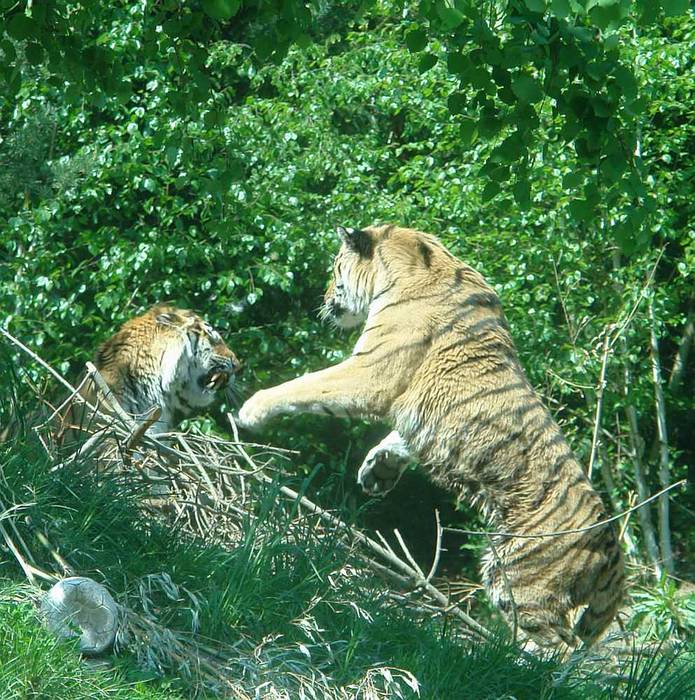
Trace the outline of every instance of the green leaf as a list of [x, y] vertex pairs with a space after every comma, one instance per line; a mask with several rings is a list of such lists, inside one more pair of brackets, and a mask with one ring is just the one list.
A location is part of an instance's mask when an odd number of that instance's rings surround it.
[[513, 162], [519, 160], [526, 151], [526, 146], [518, 133], [514, 133], [504, 140], [493, 152], [498, 162]]
[[4, 55], [4, 61], [7, 63], [11, 63], [15, 60], [16, 56], [16, 52], [13, 45], [10, 41], [5, 39], [0, 44], [0, 51], [2, 51]]
[[523, 209], [529, 209], [531, 202], [531, 190], [530, 183], [524, 179], [516, 182], [513, 188], [513, 192], [514, 198], [518, 205]]
[[507, 183], [509, 179], [510, 173], [509, 166], [505, 165], [501, 165], [496, 167], [489, 171], [489, 175], [490, 179], [495, 181], [499, 183]]
[[34, 34], [35, 24], [33, 20], [25, 15], [21, 13], [13, 16], [6, 25], [6, 31], [14, 39], [21, 41], [25, 40]]
[[559, 18], [564, 18], [570, 15], [572, 11], [571, 5], [569, 0], [552, 0], [551, 6], [551, 10], [552, 14]]
[[477, 126], [476, 122], [470, 119], [466, 119], [461, 125], [460, 132], [461, 141], [463, 145], [471, 145], [477, 137]]
[[313, 44], [313, 40], [310, 34], [306, 33], [301, 33], [295, 38], [295, 43], [300, 49], [304, 50], [308, 48]]
[[618, 48], [620, 44], [620, 36], [616, 33], [612, 33], [605, 37], [603, 44], [604, 48], [606, 52], [612, 51]]
[[589, 14], [591, 22], [597, 27], [605, 31], [610, 31], [618, 28], [623, 21], [627, 16], [630, 7], [624, 5], [622, 0], [604, 0], [590, 9]]
[[539, 82], [530, 76], [522, 74], [514, 77], [512, 81], [512, 90], [520, 101], [530, 104], [535, 103], [541, 100], [543, 96], [543, 91]]
[[590, 43], [594, 41], [595, 31], [589, 28], [581, 26], [570, 26], [568, 29], [569, 32], [582, 43]]
[[633, 71], [622, 65], [618, 65], [613, 72], [613, 76], [620, 87], [623, 95], [628, 100], [633, 100], [637, 95], [638, 86]]
[[165, 156], [167, 163], [169, 167], [173, 167], [177, 160], [179, 153], [179, 147], [173, 144], [166, 145]]
[[44, 54], [43, 49], [41, 45], [35, 42], [31, 42], [26, 45], [25, 50], [25, 55], [28, 62], [34, 66], [39, 65], [43, 62]]
[[471, 63], [469, 58], [466, 55], [459, 52], [452, 52], [447, 55], [447, 68], [450, 73], [463, 73], [471, 67]]
[[576, 189], [580, 187], [583, 181], [583, 176], [578, 172], [574, 172], [572, 171], [563, 176], [562, 185], [565, 190], [571, 191]]
[[524, 0], [524, 3], [528, 9], [532, 11], [541, 13], [545, 12], [546, 7], [545, 6], [545, 0]]
[[585, 199], [574, 199], [569, 206], [570, 212], [573, 218], [579, 221], [586, 222], [591, 221], [594, 217], [596, 213], [594, 206]]
[[447, 105], [449, 110], [452, 114], [456, 114], [464, 112], [468, 105], [468, 98], [463, 92], [455, 92], [450, 94], [447, 100]]
[[689, 0], [661, 0], [661, 5], [666, 16], [677, 16], [686, 13], [689, 7]]
[[240, 6], [240, 0], [202, 0], [202, 7], [206, 14], [218, 21], [227, 21], [236, 14]]
[[495, 181], [491, 181], [486, 184], [481, 195], [483, 203], [489, 201], [497, 195], [500, 191], [500, 184]]
[[458, 9], [442, 4], [437, 4], [437, 12], [445, 29], [450, 30], [457, 27], [465, 20], [465, 16]]
[[431, 53], [424, 53], [419, 62], [418, 69], [421, 74], [431, 69], [437, 62], [437, 56]]
[[634, 235], [634, 230], [629, 222], [624, 222], [614, 227], [613, 230], [614, 236], [622, 253], [627, 256], [631, 255], [635, 252], [637, 247]]
[[143, 180], [143, 188], [151, 192], [155, 192], [157, 189], [157, 184], [155, 180], [151, 178], [148, 177]]
[[407, 32], [405, 36], [405, 42], [408, 49], [414, 53], [424, 50], [428, 42], [428, 37], [425, 31], [421, 29], [415, 29]]

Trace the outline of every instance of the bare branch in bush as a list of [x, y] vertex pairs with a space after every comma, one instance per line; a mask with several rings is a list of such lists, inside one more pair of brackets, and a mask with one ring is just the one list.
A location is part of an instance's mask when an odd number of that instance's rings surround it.
[[[653, 300], [650, 300], [649, 308], [650, 326], [650, 348], [652, 364], [652, 369], [659, 444], [659, 468], [658, 473], [659, 481], [662, 487], [668, 484], [670, 480], [670, 465], [665, 402], [662, 383], [660, 355], [657, 334], [657, 323], [654, 310]], [[665, 570], [671, 575], [674, 571], [674, 562], [671, 541], [669, 503], [668, 497], [665, 493], [660, 499], [658, 511], [659, 536], [661, 555]]]

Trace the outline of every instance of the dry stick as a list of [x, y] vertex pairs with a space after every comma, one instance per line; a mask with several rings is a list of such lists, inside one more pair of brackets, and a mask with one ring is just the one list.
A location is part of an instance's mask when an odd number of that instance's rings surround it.
[[[97, 408], [78, 393], [78, 389], [68, 382], [52, 367], [33, 351], [16, 338], [5, 329], [0, 326], [0, 333], [27, 354], [50, 373], [61, 385], [71, 392], [71, 397], [77, 398], [83, 403], [97, 416], [103, 419], [107, 417]], [[115, 400], [110, 390], [96, 368], [91, 362], [86, 362], [88, 374], [102, 390], [106, 397], [109, 404], [113, 406], [115, 411], [128, 427], [132, 427], [134, 423]]]
[[603, 343], [602, 362], [598, 386], [596, 390], [596, 408], [591, 448], [587, 476], [591, 481], [599, 440], [599, 432], [601, 424], [602, 413], [604, 392], [606, 384], [605, 378], [610, 347], [610, 332], [607, 328]]
[[123, 409], [110, 388], [99, 372], [95, 365], [91, 362], [85, 362], [86, 366], [92, 377], [98, 389], [102, 395], [108, 406], [112, 409], [115, 414], [130, 431], [137, 431], [137, 424], [131, 416]]
[[[619, 541], [625, 538], [627, 542], [627, 529], [629, 524], [630, 514], [625, 517], [624, 523], [620, 530], [619, 535]], [[634, 503], [636, 496], [633, 491], [628, 502], [632, 508]]]
[[186, 441], [181, 435], [177, 435], [177, 441], [181, 444], [191, 460], [193, 464], [198, 470], [202, 477], [208, 489], [211, 496], [216, 500], [220, 500], [220, 494], [218, 493], [207, 472]]
[[50, 472], [56, 471], [80, 459], [88, 457], [98, 446], [102, 441], [105, 434], [109, 432], [110, 428], [108, 425], [95, 432], [76, 450], [72, 453], [63, 461], [52, 466]]
[[[663, 488], [670, 480], [670, 473], [669, 454], [665, 402], [663, 391], [661, 375], [661, 367], [653, 300], [651, 299], [649, 305], [650, 329], [650, 348], [652, 364], [652, 372], [655, 396], [655, 408], [657, 416], [657, 424], [659, 444], [659, 462], [658, 479]], [[659, 538], [662, 558], [665, 570], [669, 574], [674, 573], [674, 565], [669, 518], [669, 500], [665, 494], [659, 501], [658, 514]]]
[[442, 550], [442, 541], [443, 529], [441, 525], [439, 511], [435, 508], [435, 515], [437, 535], [435, 554], [432, 565], [426, 579], [427, 582], [431, 582], [439, 565], [440, 558]]
[[70, 404], [81, 391], [87, 382], [92, 376], [87, 372], [80, 382], [63, 402], [56, 408], [52, 412], [45, 421], [35, 426], [36, 430], [42, 428], [48, 425], [53, 419], [57, 415]]
[[680, 486], [687, 484], [687, 479], [683, 479], [670, 485], [625, 511], [609, 518], [605, 519], [586, 527], [554, 531], [529, 534], [525, 533], [498, 531], [499, 532], [479, 531], [448, 527], [443, 528], [447, 531], [471, 535], [494, 536], [506, 538], [535, 539], [550, 537], [557, 537], [572, 534], [578, 534], [590, 531], [599, 527], [602, 527], [618, 520], [640, 509], [649, 503], [661, 497], [668, 492]]
[[414, 559], [408, 548], [405, 543], [398, 529], [394, 529], [394, 533], [408, 562], [417, 573], [419, 577], [420, 581], [426, 582], [426, 578], [424, 573], [417, 563]]
[[147, 431], [154, 423], [158, 421], [161, 416], [161, 407], [155, 406], [148, 415], [127, 440], [125, 446], [125, 452], [128, 453], [133, 451], [141, 441]]

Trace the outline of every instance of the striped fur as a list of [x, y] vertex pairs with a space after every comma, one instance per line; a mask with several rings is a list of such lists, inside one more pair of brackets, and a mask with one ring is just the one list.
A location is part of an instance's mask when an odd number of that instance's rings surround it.
[[[478, 505], [495, 530], [527, 534], [582, 528], [607, 518], [604, 506], [569, 447], [558, 426], [529, 383], [519, 361], [497, 294], [478, 272], [449, 253], [433, 235], [387, 225], [358, 231], [344, 230], [323, 312], [342, 326], [366, 324], [351, 357], [340, 364], [257, 393], [240, 410], [240, 424], [253, 429], [279, 413], [316, 412], [386, 419], [398, 431], [388, 438], [391, 449], [400, 439], [436, 482], [455, 497]], [[601, 526], [584, 533], [537, 539], [497, 536], [483, 561], [482, 577], [491, 599], [511, 623], [538, 645], [567, 648], [594, 641], [612, 621], [622, 596], [624, 575], [621, 549], [612, 526]], [[368, 489], [380, 475], [362, 467], [360, 480]], [[390, 485], [398, 479], [398, 466], [388, 477]], [[571, 622], [584, 609], [575, 627]]]
[[[181, 420], [191, 416], [213, 403], [219, 391], [231, 391], [235, 374], [239, 368], [239, 361], [220, 336], [206, 321], [193, 312], [164, 305], [156, 305], [141, 315], [127, 321], [117, 332], [97, 349], [93, 362], [125, 411], [139, 419], [156, 407], [161, 408], [161, 415], [148, 432], [155, 434], [173, 430]], [[90, 384], [83, 391], [85, 398], [94, 399], [94, 386]], [[78, 423], [83, 423], [86, 416], [80, 415]]]

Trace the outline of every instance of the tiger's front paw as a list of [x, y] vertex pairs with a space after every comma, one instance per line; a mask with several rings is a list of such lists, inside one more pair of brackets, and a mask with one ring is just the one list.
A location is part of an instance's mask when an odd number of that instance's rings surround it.
[[236, 421], [237, 425], [250, 431], [259, 431], [263, 426], [273, 415], [272, 409], [272, 405], [268, 399], [268, 392], [265, 390], [260, 390], [245, 402], [239, 411], [238, 417]]
[[384, 445], [384, 440], [369, 451], [358, 472], [357, 480], [364, 492], [370, 495], [384, 495], [394, 487], [407, 467], [411, 459], [409, 453], [401, 449], [396, 445]]

